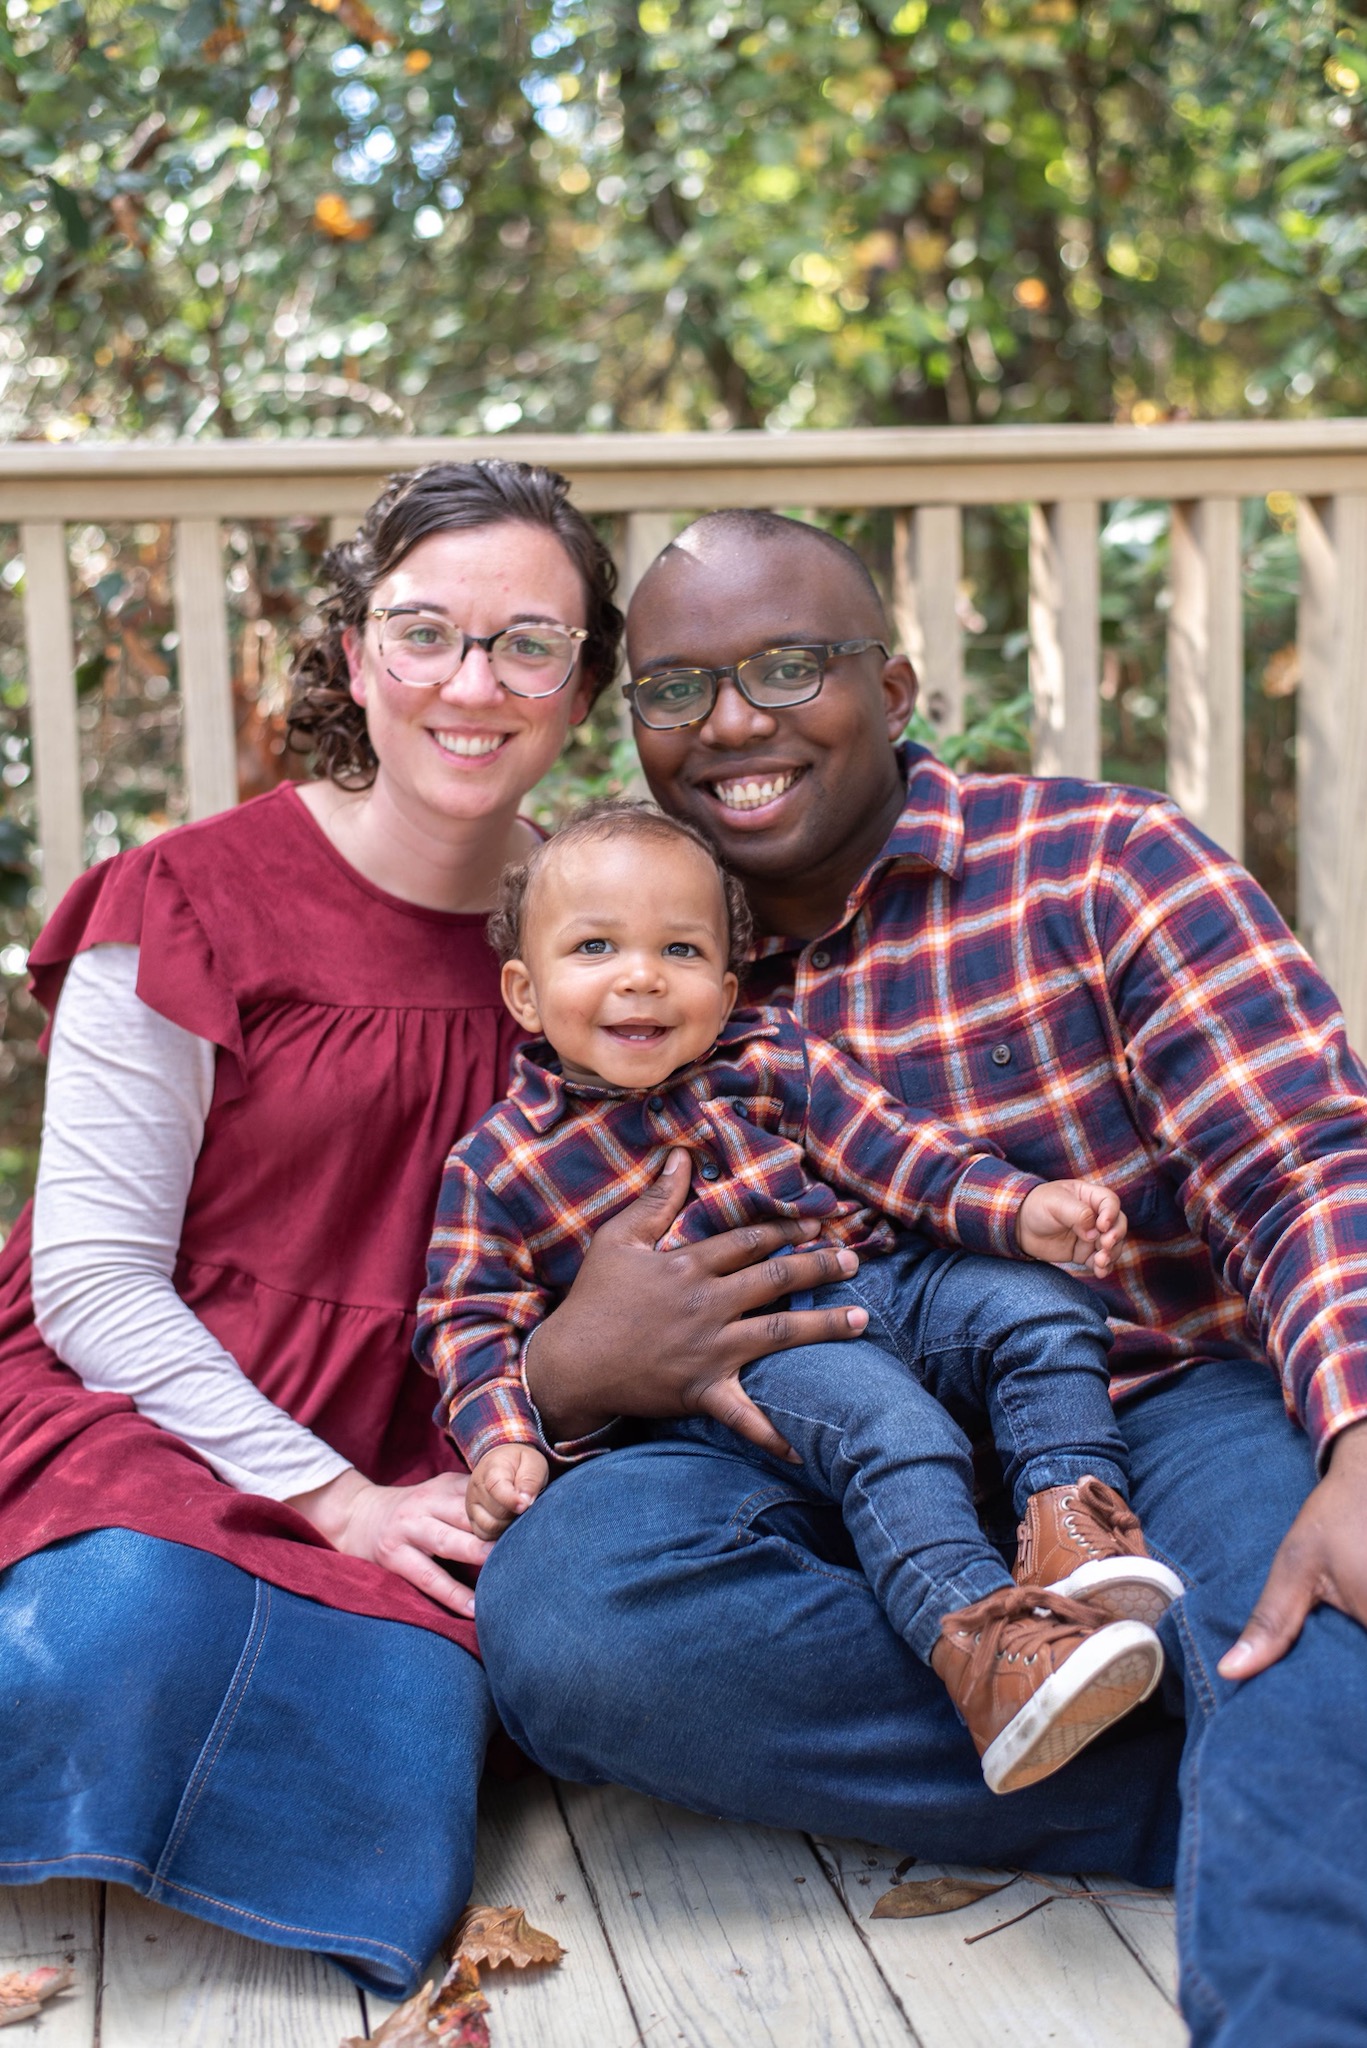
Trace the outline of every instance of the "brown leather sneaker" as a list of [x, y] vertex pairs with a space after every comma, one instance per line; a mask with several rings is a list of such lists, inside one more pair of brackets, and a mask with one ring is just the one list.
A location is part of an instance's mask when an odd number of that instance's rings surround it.
[[1151, 1694], [1163, 1670], [1163, 1650], [1154, 1632], [1140, 1621], [1109, 1621], [1089, 1606], [1041, 1588], [1005, 1588], [945, 1618], [932, 1660], [980, 1754], [988, 1788], [1000, 1794], [1025, 1787], [1057, 1771], [1084, 1746]]
[[1018, 1554], [1013, 1576], [1020, 1585], [1044, 1588], [1090, 1604], [1111, 1619], [1132, 1619], [1154, 1624], [1185, 1589], [1173, 1570], [1149, 1556], [1137, 1517], [1114, 1490], [1090, 1474], [1072, 1485], [1050, 1489], [1032, 1496], [1018, 1531]]

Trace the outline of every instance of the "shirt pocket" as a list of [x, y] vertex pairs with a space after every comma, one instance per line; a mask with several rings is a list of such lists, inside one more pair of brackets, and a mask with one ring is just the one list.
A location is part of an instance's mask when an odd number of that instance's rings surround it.
[[899, 1055], [893, 1089], [911, 1108], [949, 1121], [975, 1137], [991, 1139], [1014, 1165], [1050, 1180], [1076, 1176], [1105, 1180], [1121, 1197], [1133, 1222], [1173, 1209], [1172, 1198], [1156, 1154], [1136, 1123], [1132, 1097], [1090, 993], [1083, 986], [1031, 1009], [1017, 1007]]

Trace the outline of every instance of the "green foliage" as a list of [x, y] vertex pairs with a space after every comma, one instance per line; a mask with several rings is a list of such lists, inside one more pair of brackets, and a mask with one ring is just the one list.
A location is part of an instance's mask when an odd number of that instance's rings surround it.
[[907, 422], [1205, 414], [1367, 403], [1357, 325], [1367, 307], [1367, 209], [1363, 206], [1367, 44], [1358, 16], [1325, 0], [1281, 0], [1251, 11], [1239, 0], [954, 0], [544, 0], [514, 9], [496, 0], [210, 0], [11, 0], [0, 46], [1, 342], [9, 358], [0, 430], [211, 434]]
[[[1328, 0], [748, 0], [7, 0], [0, 23], [0, 435], [222, 437], [1092, 420], [1367, 410], [1360, 323], [1367, 310], [1367, 27]], [[176, 661], [164, 527], [73, 535], [88, 857], [99, 858], [181, 816]], [[1285, 908], [1294, 896], [1294, 548], [1288, 508], [1247, 507], [1249, 858]], [[0, 1162], [0, 1223], [22, 1193], [38, 1131], [37, 1011], [23, 994], [33, 809], [22, 658], [13, 602], [0, 607], [0, 1071], [9, 1120]], [[1107, 774], [1162, 785], [1165, 514], [1159, 507], [1111, 506], [1103, 539], [1103, 742]], [[282, 774], [280, 715], [289, 638], [315, 601], [322, 529], [300, 522], [228, 527], [234, 671], [244, 792]], [[966, 515], [963, 614], [972, 716], [942, 751], [959, 767], [1020, 768], [1028, 759], [1023, 513], [1012, 507]], [[631, 750], [607, 701], [535, 799], [542, 817], [632, 777]], [[889, 521], [875, 513], [831, 520], [887, 576]], [[11, 555], [0, 582], [16, 595], [22, 566]]]

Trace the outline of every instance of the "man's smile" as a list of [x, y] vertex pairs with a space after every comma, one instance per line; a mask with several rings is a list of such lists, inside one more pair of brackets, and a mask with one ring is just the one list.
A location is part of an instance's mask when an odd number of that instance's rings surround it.
[[703, 763], [687, 778], [696, 794], [702, 797], [717, 827], [728, 826], [747, 831], [766, 829], [777, 822], [787, 807], [792, 792], [810, 776], [809, 763], [777, 763], [770, 761], [752, 765], [742, 762], [719, 772]]

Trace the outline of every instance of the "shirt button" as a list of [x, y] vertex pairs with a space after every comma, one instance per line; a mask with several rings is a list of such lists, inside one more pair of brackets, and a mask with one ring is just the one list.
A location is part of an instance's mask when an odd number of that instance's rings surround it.
[[709, 1182], [714, 1182], [721, 1177], [721, 1167], [714, 1161], [709, 1159], [703, 1162], [700, 1169], [700, 1174], [702, 1179]]
[[831, 960], [831, 953], [826, 948], [819, 948], [811, 954], [811, 963], [815, 968], [820, 970], [829, 967]]
[[664, 1107], [663, 1098], [657, 1094], [648, 1098], [647, 1105], [648, 1110], [655, 1114], [660, 1114]]
[[999, 1067], [1004, 1067], [1011, 1063], [1012, 1055], [1009, 1045], [1000, 1043], [992, 1049], [990, 1057], [993, 1064]]

